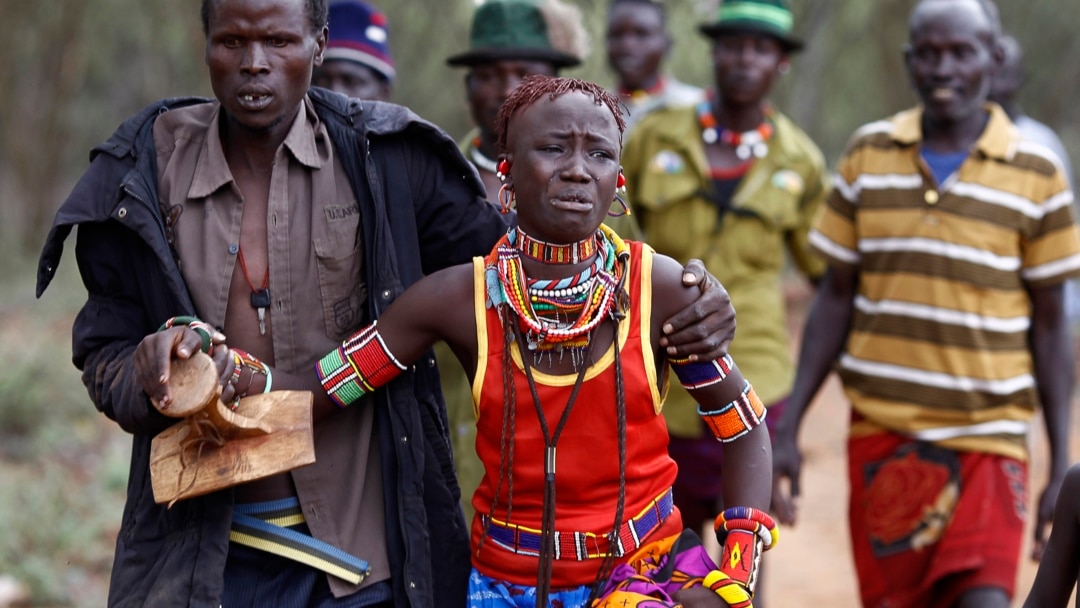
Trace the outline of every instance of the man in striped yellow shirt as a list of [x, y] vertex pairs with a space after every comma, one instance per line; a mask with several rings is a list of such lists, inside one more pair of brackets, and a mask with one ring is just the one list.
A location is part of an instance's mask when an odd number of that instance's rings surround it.
[[1080, 236], [1071, 211], [1072, 193], [1048, 150], [1023, 139], [1000, 107], [986, 102], [992, 75], [1002, 61], [996, 8], [986, 0], [922, 0], [911, 14], [905, 62], [921, 106], [860, 128], [840, 161], [833, 191], [818, 217], [810, 242], [831, 261], [807, 320], [797, 376], [788, 409], [778, 425], [774, 454], [775, 480], [790, 479], [790, 494], [778, 485], [775, 497], [782, 521], [794, 523], [800, 459], [796, 441], [798, 426], [812, 397], [835, 364], [853, 408], [848, 442], [852, 547], [864, 606], [1008, 607], [1013, 591], [1027, 501], [1027, 439], [1036, 407], [1041, 403], [1050, 441], [1051, 475], [1039, 505], [1035, 539], [1040, 546], [1068, 463], [1068, 410], [1072, 384], [1072, 355], [1063, 304], [1064, 281], [1080, 272]]

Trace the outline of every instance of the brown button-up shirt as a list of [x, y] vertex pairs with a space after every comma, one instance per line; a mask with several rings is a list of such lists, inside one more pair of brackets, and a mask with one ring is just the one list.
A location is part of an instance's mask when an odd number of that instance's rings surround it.
[[[366, 288], [363, 279], [359, 224], [359, 207], [327, 133], [307, 98], [275, 156], [269, 194], [267, 224], [274, 366], [291, 373], [313, 373], [316, 360], [365, 323]], [[223, 326], [228, 305], [250, 306], [250, 302], [230, 302], [227, 295], [238, 258], [243, 199], [224, 155], [219, 129], [220, 105], [215, 102], [170, 111], [156, 119], [154, 131], [162, 214], [200, 318], [217, 327]], [[312, 535], [369, 562], [372, 572], [359, 587], [390, 578], [385, 538], [383, 492], [372, 409], [361, 405], [331, 416], [315, 427], [316, 463], [291, 472]], [[329, 581], [336, 596], [359, 589], [330, 575]]]

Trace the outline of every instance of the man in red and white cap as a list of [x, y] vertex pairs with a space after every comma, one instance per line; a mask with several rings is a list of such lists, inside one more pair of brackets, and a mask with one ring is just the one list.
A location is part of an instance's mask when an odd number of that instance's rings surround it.
[[390, 101], [393, 82], [396, 74], [388, 43], [388, 23], [385, 15], [361, 0], [340, 0], [329, 4], [329, 36], [323, 64], [315, 69], [312, 80], [313, 85], [327, 88], [357, 98], [384, 101]]

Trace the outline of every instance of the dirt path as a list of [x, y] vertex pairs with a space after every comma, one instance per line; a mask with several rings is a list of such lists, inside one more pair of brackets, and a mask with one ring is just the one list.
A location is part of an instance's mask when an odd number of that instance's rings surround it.
[[[763, 581], [768, 608], [807, 608], [821, 606], [833, 608], [860, 608], [847, 531], [847, 477], [844, 444], [849, 406], [834, 375], [819, 394], [804, 422], [800, 438], [804, 459], [799, 525], [783, 529], [781, 542], [776, 551], [765, 555], [768, 571]], [[1029, 503], [1029, 512], [1034, 512], [1035, 504], [1045, 480], [1047, 463], [1044, 431], [1037, 421], [1034, 442]], [[1017, 595], [1014, 606], [1019, 608], [1028, 592], [1038, 565], [1025, 557], [1031, 552], [1031, 524], [1028, 525], [1016, 587]], [[794, 333], [800, 332], [805, 308], [805, 292], [794, 292], [791, 321]], [[1072, 455], [1080, 454], [1080, 422], [1074, 413], [1072, 433]]]

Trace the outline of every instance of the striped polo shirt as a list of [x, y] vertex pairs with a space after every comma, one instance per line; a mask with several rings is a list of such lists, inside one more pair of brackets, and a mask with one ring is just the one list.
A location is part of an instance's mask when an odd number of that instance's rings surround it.
[[1037, 401], [1033, 364], [1027, 340], [1032, 310], [1026, 288], [1049, 286], [1080, 274], [1080, 238], [1071, 207], [1072, 195], [1050, 152], [1021, 138], [1000, 107], [988, 103], [989, 121], [966, 161], [942, 184], [937, 184], [921, 156], [921, 110], [916, 108], [858, 130], [839, 164], [834, 189], [819, 213], [809, 239], [833, 264], [857, 267], [860, 276], [847, 343], [838, 370], [854, 409], [865, 419], [852, 426], [853, 436], [888, 429], [955, 449], [986, 452], [1026, 459], [1026, 436]]

